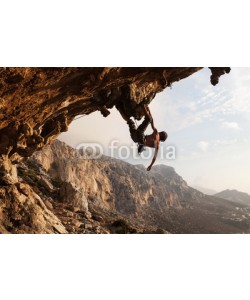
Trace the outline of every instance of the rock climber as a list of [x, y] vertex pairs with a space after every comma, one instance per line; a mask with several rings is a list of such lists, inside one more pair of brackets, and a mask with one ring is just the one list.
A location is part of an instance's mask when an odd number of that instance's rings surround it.
[[[146, 147], [154, 148], [155, 149], [154, 156], [150, 165], [148, 166], [147, 171], [150, 171], [154, 163], [155, 163], [158, 152], [159, 146], [160, 141], [164, 142], [167, 138], [168, 136], [166, 132], [164, 131], [158, 132], [154, 125], [153, 119], [151, 115], [151, 113], [147, 105], [144, 104], [137, 107], [137, 113], [142, 113], [140, 114], [144, 115], [144, 119], [142, 123], [136, 129], [136, 126], [133, 120], [129, 117], [127, 115], [122, 107], [119, 107], [118, 109], [120, 113], [123, 118], [127, 123], [129, 127], [130, 133], [132, 140], [136, 143], [138, 143], [138, 153], [140, 154], [144, 149]], [[150, 123], [153, 130], [153, 133], [149, 135], [144, 135], [145, 131]]]

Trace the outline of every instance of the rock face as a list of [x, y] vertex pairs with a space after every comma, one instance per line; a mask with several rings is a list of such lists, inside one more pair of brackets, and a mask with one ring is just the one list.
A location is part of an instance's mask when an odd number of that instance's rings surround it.
[[146, 207], [156, 209], [160, 212], [167, 207], [181, 208], [183, 206], [189, 206], [193, 201], [203, 198], [203, 194], [189, 187], [185, 181], [175, 172], [173, 168], [163, 165], [155, 166], [150, 173], [142, 166], [133, 166], [125, 162], [104, 156], [100, 159], [92, 160], [85, 159], [81, 154], [60, 141], [56, 140], [52, 145], [46, 147], [40, 152], [35, 153], [32, 157], [36, 162], [40, 163], [47, 172], [53, 177], [60, 177], [62, 181], [67, 182], [81, 190], [86, 196], [89, 201], [100, 207], [126, 214], [133, 214], [138, 213]]
[[41, 199], [33, 190], [28, 184], [22, 183], [18, 183], [4, 188], [0, 187], [0, 233], [67, 233], [67, 231], [58, 218], [49, 210]]
[[[12, 163], [17, 161], [22, 157], [28, 157], [35, 151], [54, 140], [59, 133], [66, 131], [70, 122], [79, 114], [89, 114], [97, 110], [104, 111], [101, 109], [122, 105], [129, 115], [139, 120], [142, 116], [136, 111], [136, 106], [141, 103], [150, 103], [157, 93], [179, 80], [188, 77], [202, 68], [193, 68], [2, 68], [0, 74], [0, 154], [1, 160], [10, 159]], [[229, 71], [229, 68], [211, 68], [212, 73], [211, 82], [218, 81], [219, 76]]]
[[[32, 225], [28, 231], [32, 232], [33, 228], [41, 232], [64, 232], [56, 217], [48, 226], [43, 222], [47, 217], [46, 209], [42, 210], [36, 206], [37, 196], [36, 192], [29, 188], [29, 184], [23, 183], [17, 175], [15, 164], [20, 163], [21, 159], [29, 157], [36, 151], [41, 150], [44, 146], [49, 144], [62, 132], [66, 131], [71, 121], [79, 114], [89, 114], [98, 110], [106, 117], [109, 108], [122, 106], [128, 115], [140, 120], [142, 117], [136, 107], [142, 103], [148, 104], [152, 101], [157, 93], [170, 86], [175, 82], [185, 78], [200, 70], [200, 67], [177, 68], [163, 68], [0, 68], [0, 75], [0, 201], [0, 212], [7, 227], [9, 232], [13, 232], [17, 224], [28, 224], [28, 215], [39, 214], [39, 218], [33, 218]], [[100, 188], [103, 183], [97, 180], [92, 181], [93, 187], [96, 191], [92, 201], [109, 208], [115, 208], [119, 211], [130, 212], [135, 212], [137, 197], [125, 204], [124, 195], [120, 194], [120, 201], [113, 201], [111, 187], [107, 191]], [[67, 199], [73, 192], [75, 200], [81, 208], [87, 210], [87, 205], [83, 193], [88, 195], [87, 187], [75, 179], [78, 189], [66, 185], [62, 191]], [[212, 73], [211, 78], [211, 83], [216, 84], [220, 76], [229, 72], [229, 68], [210, 68]], [[152, 191], [145, 186], [140, 193], [145, 197], [145, 205], [149, 204], [152, 199]], [[43, 178], [42, 183], [44, 189], [52, 189], [48, 181]], [[125, 176], [121, 179], [128, 192], [130, 184]], [[181, 206], [174, 197], [169, 201], [176, 207]], [[90, 166], [86, 165], [85, 171], [87, 179]], [[163, 204], [156, 200], [153, 205], [160, 206]], [[24, 205], [28, 200], [29, 205], [21, 209]], [[28, 195], [23, 194], [23, 189], [27, 190]], [[142, 171], [137, 170], [139, 178]], [[99, 166], [95, 166], [97, 174]], [[114, 175], [113, 182], [117, 180]], [[102, 180], [108, 180], [105, 176]], [[11, 214], [15, 215], [12, 219]]]
[[83, 191], [77, 187], [74, 187], [72, 183], [64, 181], [62, 184], [59, 191], [59, 195], [60, 199], [62, 199], [63, 202], [67, 203], [73, 207], [76, 212], [78, 210], [88, 212], [88, 203], [85, 195]]

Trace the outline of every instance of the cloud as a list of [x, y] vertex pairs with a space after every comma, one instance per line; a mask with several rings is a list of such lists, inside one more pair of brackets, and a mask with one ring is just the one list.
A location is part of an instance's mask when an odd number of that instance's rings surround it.
[[237, 138], [233, 139], [221, 140], [220, 139], [216, 140], [213, 144], [213, 147], [223, 146], [227, 146], [235, 144], [239, 141], [238, 140]]
[[199, 141], [197, 145], [199, 149], [200, 149], [204, 152], [206, 152], [208, 148], [209, 144], [207, 141]]
[[222, 128], [226, 129], [241, 130], [241, 128], [237, 122], [222, 122]]
[[[215, 88], [207, 81], [207, 74], [200, 74], [200, 76], [205, 78], [203, 83], [195, 88], [193, 88], [195, 80], [191, 78], [186, 80], [185, 85], [185, 93], [183, 92], [184, 88], [180, 86], [178, 90], [177, 87], [174, 91], [166, 90], [157, 96], [158, 100], [153, 102], [152, 105], [153, 111], [158, 119], [164, 113], [168, 128], [173, 131], [178, 131], [206, 121], [210, 121], [225, 115], [232, 115], [239, 111], [240, 106], [235, 109], [235, 102], [231, 90], [222, 85]], [[192, 89], [192, 93], [188, 92]]]
[[[209, 84], [209, 80], [208, 79], [210, 75], [209, 71], [205, 69], [199, 73], [196, 77], [191, 77], [181, 83], [172, 90], [166, 90], [162, 92], [158, 100], [152, 103], [152, 106], [155, 106], [157, 113], [155, 114], [159, 120], [162, 115], [164, 110], [164, 119], [166, 120], [168, 129], [176, 132], [207, 121], [218, 121], [222, 122], [229, 121], [222, 126], [226, 129], [241, 130], [240, 126], [226, 118], [238, 117], [250, 120], [250, 92], [249, 88], [250, 76], [249, 68], [233, 68], [230, 74], [223, 76], [219, 85], [215, 87]], [[220, 121], [222, 117], [224, 120]]]

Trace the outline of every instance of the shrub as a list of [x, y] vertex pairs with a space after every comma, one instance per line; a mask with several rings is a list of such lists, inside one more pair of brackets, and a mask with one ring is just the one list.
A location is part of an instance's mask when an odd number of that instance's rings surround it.
[[64, 181], [59, 177], [55, 177], [51, 179], [51, 183], [52, 183], [54, 187], [60, 188], [64, 183], [66, 181]]

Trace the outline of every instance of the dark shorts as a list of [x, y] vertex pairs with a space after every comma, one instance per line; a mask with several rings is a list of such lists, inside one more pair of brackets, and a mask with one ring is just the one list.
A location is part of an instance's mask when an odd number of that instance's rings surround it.
[[144, 145], [146, 140], [145, 134], [144, 133], [150, 122], [151, 121], [147, 118], [145, 118], [141, 125], [136, 128], [135, 123], [131, 120], [128, 121], [127, 124], [128, 122], [131, 137], [134, 142], [137, 143]]

